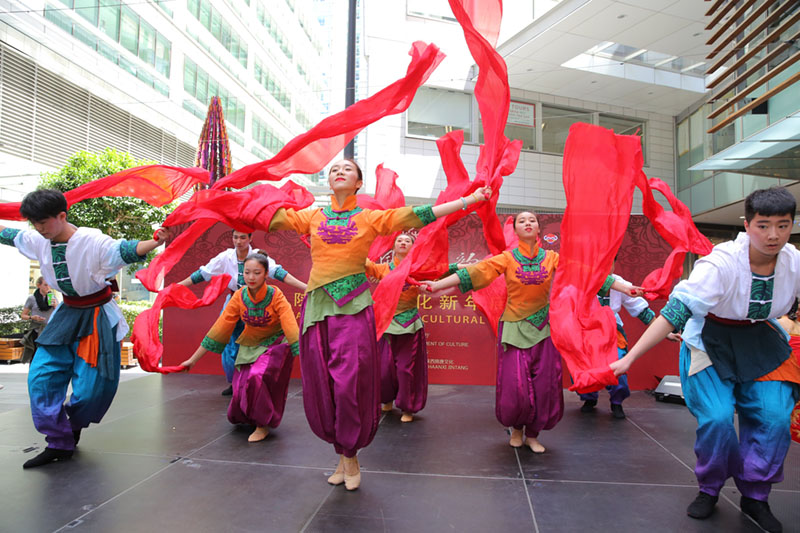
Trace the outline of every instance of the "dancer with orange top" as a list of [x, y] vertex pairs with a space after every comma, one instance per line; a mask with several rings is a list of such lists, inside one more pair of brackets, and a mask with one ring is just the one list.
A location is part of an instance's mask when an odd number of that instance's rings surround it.
[[[384, 412], [391, 412], [393, 401], [402, 412], [401, 422], [411, 422], [415, 413], [423, 409], [426, 403], [428, 383], [427, 374], [427, 353], [424, 326], [417, 307], [418, 287], [405, 283], [393, 319], [379, 342], [381, 385], [381, 401]], [[408, 233], [403, 233], [395, 237], [392, 260], [388, 263], [377, 263], [367, 260], [366, 267], [367, 276], [381, 280], [404, 260], [414, 243], [415, 237]], [[451, 264], [448, 269], [452, 273], [463, 265]]]
[[227, 303], [223, 311], [194, 354], [180, 365], [190, 369], [208, 352], [223, 353], [238, 323], [244, 323], [243, 331], [235, 340], [239, 347], [235, 362], [232, 397], [228, 410], [228, 418], [231, 423], [256, 425], [256, 429], [248, 438], [249, 443], [266, 439], [270, 428], [276, 428], [280, 424], [285, 406], [294, 356], [299, 353], [298, 335], [299, 329], [291, 306], [279, 288], [265, 284], [271, 264], [268, 254], [260, 250], [255, 250], [244, 260], [243, 279], [246, 286], [237, 290]]
[[333, 444], [340, 457], [338, 467], [328, 482], [335, 485], [344, 484], [349, 491], [359, 488], [361, 477], [356, 453], [371, 442], [376, 432], [379, 418], [380, 382], [376, 329], [365, 265], [370, 245], [375, 238], [409, 228], [419, 228], [435, 220], [489, 197], [491, 189], [479, 189], [468, 197], [441, 204], [381, 210], [361, 209], [357, 204], [356, 192], [363, 186], [362, 171], [353, 160], [340, 160], [329, 168], [329, 184], [333, 192], [330, 206], [303, 210], [279, 209], [272, 218], [268, 231], [287, 230], [310, 235], [312, 267], [301, 318], [300, 345], [304, 407], [312, 431], [322, 439]]
[[[539, 226], [536, 214], [522, 211], [514, 217], [514, 229], [519, 239], [519, 247], [483, 260], [441, 280], [432, 282], [422, 282], [431, 292], [457, 286], [463, 292], [485, 288], [500, 275], [505, 275], [508, 300], [497, 331], [497, 351], [498, 363], [496, 397], [496, 417], [503, 425], [512, 427], [509, 444], [516, 448], [526, 445], [535, 453], [545, 453], [545, 448], [538, 440], [539, 431], [553, 428], [562, 417], [564, 408], [561, 357], [550, 338], [549, 312], [550, 287], [559, 262], [558, 252], [541, 250], [538, 243]], [[609, 276], [599, 294], [606, 294], [611, 287], [631, 295], [635, 295], [635, 290]]]

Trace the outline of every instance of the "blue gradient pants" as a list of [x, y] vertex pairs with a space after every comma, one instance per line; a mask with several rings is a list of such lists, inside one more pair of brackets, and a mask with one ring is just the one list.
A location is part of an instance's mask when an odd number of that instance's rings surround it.
[[[621, 405], [624, 400], [630, 396], [630, 390], [628, 384], [627, 375], [618, 376], [618, 384], [613, 386], [610, 385], [605, 388], [609, 392], [610, 398], [610, 403], [613, 404]], [[596, 391], [591, 393], [579, 394], [580, 399], [583, 401], [597, 401], [599, 397], [599, 392]], [[618, 358], [620, 359], [627, 354], [627, 348], [618, 348]]]
[[[798, 396], [798, 387], [792, 383], [777, 381], [751, 381], [740, 383], [720, 379], [715, 369], [711, 366], [691, 376], [687, 375], [692, 357], [689, 348], [682, 342], [680, 354], [680, 369], [682, 389], [687, 406], [698, 422], [695, 452], [697, 459], [695, 470], [700, 491], [717, 496], [728, 477], [732, 477], [742, 495], [756, 500], [767, 501], [772, 485], [783, 480], [783, 464], [790, 445], [790, 416]], [[738, 438], [734, 424], [734, 413], [738, 413], [739, 429]]]
[[[68, 450], [75, 449], [73, 431], [87, 427], [91, 423], [99, 423], [110, 406], [118, 387], [120, 366], [120, 344], [116, 341], [114, 355], [114, 374], [110, 380], [100, 376], [96, 368], [92, 367], [77, 355], [78, 341], [70, 345], [38, 347], [30, 367], [28, 378], [28, 386], [33, 422], [38, 432], [45, 434], [48, 447]], [[65, 404], [67, 389], [71, 380], [72, 392], [69, 402]], [[116, 336], [116, 326], [112, 330]]]
[[226, 378], [229, 383], [232, 383], [235, 369], [235, 362], [239, 349], [239, 345], [235, 342], [244, 330], [244, 321], [239, 320], [236, 325], [233, 333], [229, 341], [225, 347], [221, 355], [221, 361]]

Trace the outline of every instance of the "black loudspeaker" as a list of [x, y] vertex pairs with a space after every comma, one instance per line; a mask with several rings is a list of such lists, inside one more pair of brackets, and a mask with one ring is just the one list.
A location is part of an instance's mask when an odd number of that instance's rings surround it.
[[682, 392], [681, 384], [679, 376], [668, 375], [661, 380], [654, 392], [655, 399], [658, 401], [677, 403], [685, 405], [685, 401]]

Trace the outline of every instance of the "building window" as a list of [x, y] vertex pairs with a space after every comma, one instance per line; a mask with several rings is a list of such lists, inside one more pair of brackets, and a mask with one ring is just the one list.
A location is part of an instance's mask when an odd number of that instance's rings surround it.
[[187, 0], [187, 10], [196, 18], [233, 57], [237, 59], [242, 66], [247, 67], [247, 47], [220, 13], [211, 4], [210, 0]]
[[[536, 150], [535, 104], [531, 103], [511, 101], [509, 111], [508, 119], [504, 131], [505, 136], [510, 139], [519, 139], [523, 141], [522, 150]], [[479, 118], [479, 142], [484, 144], [484, 135], [482, 122]]]
[[139, 17], [128, 6], [123, 6], [121, 12], [121, 27], [120, 44], [134, 55], [138, 55], [139, 27]]
[[156, 34], [154, 28], [145, 21], [140, 21], [139, 45], [138, 56], [146, 63], [153, 65], [155, 64], [155, 44]]
[[98, 10], [98, 3], [94, 0], [75, 0], [74, 5], [75, 12], [93, 25], [97, 26]]
[[542, 112], [541, 130], [542, 134], [542, 150], [545, 152], [563, 154], [566, 141], [570, 126], [575, 123], [593, 123], [593, 112], [582, 110], [564, 108], [547, 105], [542, 105]]
[[679, 123], [677, 128], [678, 178], [678, 190], [682, 190], [703, 179], [705, 175], [703, 171], [688, 171], [690, 167], [704, 160], [704, 141], [705, 131], [704, 124], [706, 111], [705, 107], [701, 107], [690, 116]]
[[101, 0], [99, 10], [99, 22], [98, 27], [115, 42], [119, 41], [120, 15], [120, 6], [117, 0]]
[[[211, 96], [219, 96], [226, 122], [244, 132], [245, 112], [245, 107], [243, 103], [233, 96], [216, 80], [212, 78], [194, 62], [185, 56], [184, 65], [184, 90], [203, 105], [208, 106]], [[195, 111], [196, 105], [184, 103], [184, 107], [200, 118], [205, 118], [205, 110], [199, 115]]]
[[418, 16], [440, 20], [456, 22], [455, 18], [447, 0], [407, 0], [407, 15]]
[[471, 112], [472, 98], [470, 94], [423, 86], [418, 91], [407, 112], [407, 134], [431, 138], [437, 138], [454, 130], [464, 130], [465, 141], [471, 141]]

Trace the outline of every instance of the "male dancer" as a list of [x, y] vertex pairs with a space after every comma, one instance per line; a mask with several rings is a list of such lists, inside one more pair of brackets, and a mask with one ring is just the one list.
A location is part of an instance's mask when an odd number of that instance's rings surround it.
[[[666, 306], [626, 356], [610, 365], [616, 375], [624, 374], [633, 362], [673, 330], [683, 330], [680, 363], [682, 389], [687, 405], [698, 422], [695, 450], [697, 461], [695, 469], [700, 491], [686, 511], [689, 516], [703, 520], [712, 514], [721, 489], [728, 477], [733, 477], [741, 495], [741, 509], [767, 531], [782, 531], [782, 525], [772, 513], [767, 502], [771, 486], [783, 480], [783, 463], [790, 444], [790, 414], [800, 392], [796, 381], [759, 380], [782, 365], [792, 354], [786, 335], [773, 320], [787, 313], [800, 292], [800, 251], [788, 243], [796, 211], [796, 200], [785, 188], [775, 187], [754, 191], [745, 200], [745, 231], [733, 241], [717, 245], [709, 255], [697, 261], [689, 277], [675, 287]], [[734, 427], [734, 412], [739, 414], [739, 438]]]
[[[144, 260], [147, 253], [162, 244], [168, 233], [161, 228], [153, 241], [115, 240], [96, 229], [75, 226], [67, 221], [67, 200], [61, 192], [51, 189], [32, 191], [21, 202], [20, 213], [31, 222], [36, 231], [0, 227], [0, 243], [14, 246], [27, 258], [39, 261], [42, 275], [50, 286], [63, 294], [63, 300], [36, 341], [38, 348], [29, 370], [28, 383], [33, 421], [37, 430], [46, 435], [48, 446], [40, 454], [24, 463], [23, 469], [71, 458], [82, 429], [92, 423], [99, 423], [111, 404], [119, 383], [120, 361], [120, 342], [128, 332], [128, 326], [112, 295], [111, 287], [106, 280], [114, 276], [124, 265]], [[67, 388], [71, 380], [72, 392], [69, 403], [65, 404]]]

